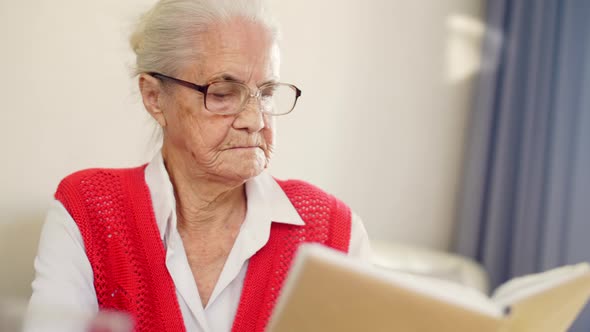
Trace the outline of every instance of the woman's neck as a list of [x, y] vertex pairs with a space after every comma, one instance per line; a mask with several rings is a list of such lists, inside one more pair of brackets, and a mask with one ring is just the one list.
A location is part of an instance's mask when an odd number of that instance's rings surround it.
[[167, 153], [163, 150], [164, 162], [173, 185], [176, 202], [176, 208], [178, 220], [178, 229], [194, 235], [199, 234], [205, 236], [211, 232], [215, 232], [220, 229], [233, 230], [239, 229], [245, 215], [246, 205], [245, 184], [226, 181], [221, 180], [206, 174], [201, 174], [183, 163], [184, 158], [179, 158], [172, 153]]

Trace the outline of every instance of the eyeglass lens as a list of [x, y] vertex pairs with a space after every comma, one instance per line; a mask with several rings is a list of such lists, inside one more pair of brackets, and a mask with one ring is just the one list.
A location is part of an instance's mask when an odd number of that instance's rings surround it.
[[[250, 98], [250, 89], [246, 86], [242, 84], [233, 82], [214, 82], [208, 88], [205, 103], [206, 108], [212, 112], [223, 114], [232, 114], [240, 112]], [[279, 84], [271, 84], [261, 87], [259, 99], [262, 111], [269, 114], [278, 115], [289, 113], [293, 108], [297, 97], [295, 89], [290, 85], [277, 83]]]

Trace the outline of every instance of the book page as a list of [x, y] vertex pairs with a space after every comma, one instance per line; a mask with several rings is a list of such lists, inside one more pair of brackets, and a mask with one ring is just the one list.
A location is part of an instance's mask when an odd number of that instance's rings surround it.
[[567, 331], [587, 302], [590, 295], [590, 273], [586, 273], [557, 284], [552, 287], [528, 296], [517, 300], [511, 304], [510, 313], [507, 317], [507, 321], [508, 331], [529, 332], [563, 332]]
[[513, 303], [530, 296], [544, 291], [579, 277], [590, 272], [590, 265], [587, 263], [582, 263], [575, 265], [562, 267], [550, 270], [546, 272], [516, 278], [511, 280], [497, 288], [492, 297], [492, 300], [501, 307], [506, 307]]

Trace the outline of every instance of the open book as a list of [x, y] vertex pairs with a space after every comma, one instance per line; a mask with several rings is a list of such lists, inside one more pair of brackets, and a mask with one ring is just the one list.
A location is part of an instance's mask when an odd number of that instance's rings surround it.
[[583, 308], [590, 295], [590, 266], [586, 263], [558, 268], [547, 272], [514, 279], [498, 288], [491, 298], [475, 290], [451, 282], [397, 272], [386, 271], [349, 258], [343, 254], [316, 244], [301, 245], [268, 326], [267, 332], [353, 332], [363, 331], [378, 332], [384, 331], [419, 332], [489, 332], [530, 332], [555, 332], [566, 331]]

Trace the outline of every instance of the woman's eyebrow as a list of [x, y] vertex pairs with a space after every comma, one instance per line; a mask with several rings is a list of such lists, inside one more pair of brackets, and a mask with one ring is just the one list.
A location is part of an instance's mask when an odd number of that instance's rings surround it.
[[275, 78], [271, 78], [271, 79], [265, 81], [257, 85], [258, 87], [263, 86], [269, 84], [277, 83], [278, 81], [279, 80]]
[[217, 81], [221, 80], [224, 81], [235, 82], [244, 83], [244, 81], [239, 79], [235, 77], [230, 74], [224, 73], [220, 73], [222, 74], [213, 75], [215, 76], [211, 77], [209, 81]]
[[[220, 81], [237, 82], [245, 84], [245, 81], [238, 78], [230, 74], [226, 73], [221, 73], [211, 77], [209, 81]], [[278, 79], [275, 77], [273, 77], [261, 83], [257, 84], [258, 87], [273, 83], [277, 83]]]

